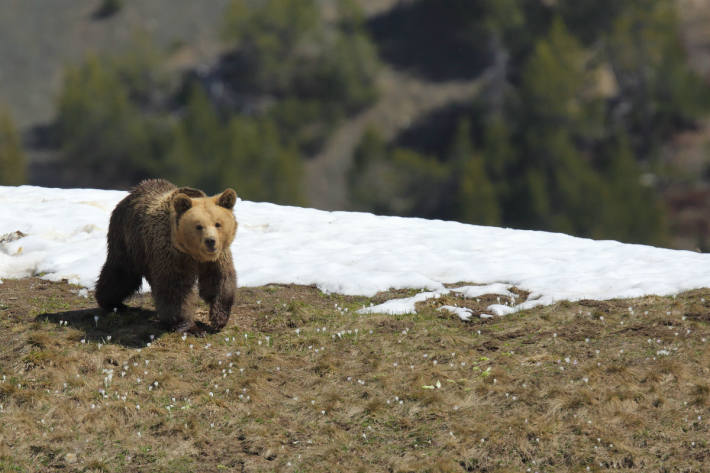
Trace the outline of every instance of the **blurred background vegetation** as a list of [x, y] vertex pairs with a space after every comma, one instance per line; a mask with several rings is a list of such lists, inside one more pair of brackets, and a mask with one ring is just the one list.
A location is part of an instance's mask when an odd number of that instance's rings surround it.
[[161, 177], [214, 192], [233, 186], [243, 199], [454, 220], [470, 223], [556, 231], [579, 235], [708, 251], [710, 232], [710, 0], [266, 0], [216, 0], [196, 3], [185, 0], [58, 0], [49, 7], [40, 0], [29, 0], [0, 7], [0, 92], [0, 184], [28, 183], [66, 187], [128, 188], [146, 177]]

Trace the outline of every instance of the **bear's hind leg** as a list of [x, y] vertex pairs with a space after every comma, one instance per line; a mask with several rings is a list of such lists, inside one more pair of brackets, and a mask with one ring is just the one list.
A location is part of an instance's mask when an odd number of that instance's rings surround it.
[[103, 267], [96, 285], [95, 294], [96, 300], [99, 306], [108, 311], [125, 308], [123, 301], [138, 290], [142, 281], [142, 276], [123, 265], [107, 261]]

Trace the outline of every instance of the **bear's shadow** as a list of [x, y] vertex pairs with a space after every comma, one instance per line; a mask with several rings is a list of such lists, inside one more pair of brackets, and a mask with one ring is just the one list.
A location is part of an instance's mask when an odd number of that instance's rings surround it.
[[[137, 307], [129, 307], [123, 310], [112, 313], [104, 313], [100, 308], [93, 308], [41, 314], [36, 317], [35, 321], [47, 321], [61, 325], [65, 325], [84, 332], [84, 338], [86, 342], [118, 344], [128, 348], [143, 348], [149, 343], [159, 339], [163, 334], [172, 332], [159, 319], [156, 311]], [[208, 326], [198, 321], [198, 328], [207, 331]]]

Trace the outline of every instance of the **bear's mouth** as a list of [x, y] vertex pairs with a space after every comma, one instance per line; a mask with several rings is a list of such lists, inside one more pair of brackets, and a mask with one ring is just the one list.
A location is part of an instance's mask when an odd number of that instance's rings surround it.
[[194, 256], [195, 259], [200, 262], [214, 262], [218, 260], [220, 255], [218, 251], [209, 252], [205, 250]]
[[215, 255], [217, 252], [218, 254], [219, 246], [214, 238], [206, 238], [203, 243], [202, 247], [204, 252], [210, 256]]
[[219, 254], [218, 248], [214, 247], [216, 248], [204, 248], [203, 251], [203, 258], [209, 261], [213, 261], [218, 258]]

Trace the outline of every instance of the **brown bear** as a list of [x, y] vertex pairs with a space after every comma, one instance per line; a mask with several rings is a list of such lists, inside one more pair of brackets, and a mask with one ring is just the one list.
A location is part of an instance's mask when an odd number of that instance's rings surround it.
[[178, 188], [167, 180], [153, 179], [141, 182], [130, 194], [117, 204], [111, 215], [108, 233], [108, 254], [96, 285], [95, 297], [100, 307], [106, 310], [124, 309], [123, 301], [139, 289], [143, 276], [149, 282], [157, 311], [162, 322], [177, 332], [198, 331], [193, 320], [194, 285], [198, 281], [200, 297], [210, 305], [209, 317], [213, 330], [220, 330], [228, 322], [236, 288], [236, 277], [230, 247], [237, 231], [237, 223], [233, 213], [236, 197], [234, 189], [228, 189], [216, 196], [208, 197], [203, 191], [186, 187]]

